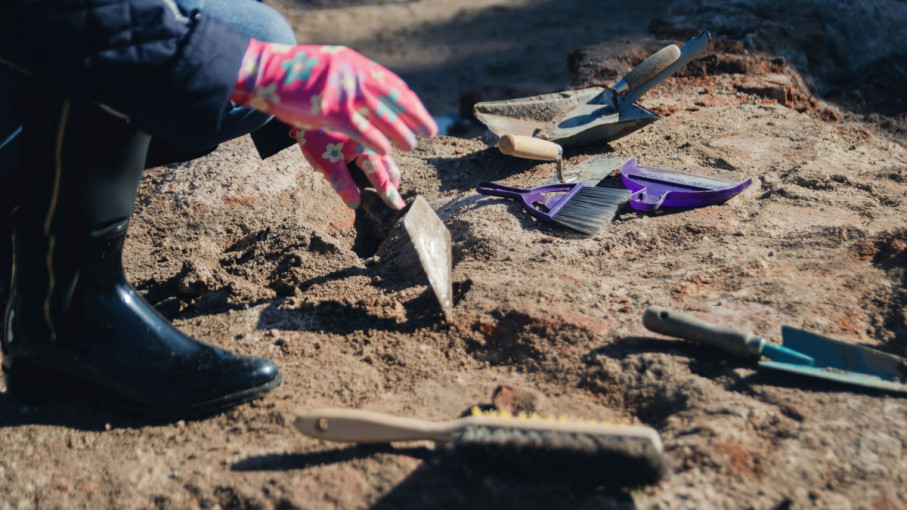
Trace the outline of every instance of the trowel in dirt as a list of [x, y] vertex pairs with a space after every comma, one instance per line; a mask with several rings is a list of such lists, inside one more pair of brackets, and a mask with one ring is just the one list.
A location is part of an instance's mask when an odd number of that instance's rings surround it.
[[[419, 197], [402, 211], [396, 211], [384, 204], [364, 173], [354, 163], [349, 163], [348, 168], [355, 183], [360, 189], [362, 214], [357, 213], [356, 229], [367, 238], [383, 240], [397, 230], [405, 231], [403, 244], [408, 244], [412, 247], [447, 320], [451, 318], [453, 298], [451, 275], [451, 237], [449, 231], [424, 199]], [[253, 134], [253, 141], [262, 159], [269, 157], [294, 143], [292, 138], [285, 135], [293, 128], [275, 119]], [[394, 229], [401, 217], [402, 229]]]
[[474, 108], [476, 118], [498, 137], [508, 134], [538, 138], [564, 145], [575, 145], [594, 142], [615, 140], [642, 128], [661, 117], [636, 103], [643, 94], [698, 56], [707, 48], [711, 40], [709, 32], [702, 32], [699, 36], [690, 40], [680, 48], [675, 45], [669, 45], [652, 55], [611, 87], [592, 87], [510, 100], [477, 103]]
[[617, 157], [596, 156], [565, 171], [563, 155], [563, 148], [558, 144], [549, 141], [522, 135], [505, 134], [498, 141], [498, 149], [503, 154], [527, 159], [556, 162], [556, 176], [542, 182], [542, 185], [561, 183], [581, 183], [591, 186], [597, 186], [604, 179], [620, 168], [625, 163], [626, 159]]
[[787, 326], [782, 328], [782, 346], [768, 344], [766, 339], [749, 332], [727, 327], [718, 326], [694, 317], [658, 306], [648, 307], [643, 316], [643, 325], [651, 331], [682, 338], [721, 349], [735, 356], [755, 360], [765, 356], [768, 361], [759, 361], [759, 366], [845, 384], [899, 393], [907, 393], [907, 359], [865, 347], [850, 344]]
[[450, 232], [424, 197], [419, 196], [401, 211], [395, 211], [385, 204], [374, 190], [362, 170], [352, 164], [348, 164], [350, 171], [356, 185], [360, 188], [361, 206], [371, 221], [368, 227], [357, 226], [357, 228], [370, 228], [379, 238], [386, 239], [393, 237], [396, 242], [411, 246], [447, 321], [452, 318], [453, 296], [451, 275], [452, 269], [452, 253]]

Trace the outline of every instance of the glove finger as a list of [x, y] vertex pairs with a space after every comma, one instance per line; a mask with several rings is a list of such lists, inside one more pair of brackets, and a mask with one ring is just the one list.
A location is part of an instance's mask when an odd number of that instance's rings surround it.
[[385, 94], [370, 95], [364, 98], [368, 112], [371, 114], [369, 118], [374, 126], [381, 130], [396, 146], [403, 150], [412, 150], [417, 144], [417, 136], [406, 123], [402, 121], [401, 115], [405, 113], [405, 107], [400, 102], [400, 96], [399, 89], [394, 89]]
[[435, 137], [438, 133], [438, 128], [437, 123], [425, 107], [417, 95], [407, 87], [401, 95], [400, 103], [405, 107], [406, 111], [400, 115], [401, 120], [413, 131], [420, 136], [427, 138]]
[[344, 155], [344, 147], [347, 139], [341, 135], [323, 132], [306, 132], [297, 129], [292, 135], [300, 142], [300, 147], [305, 158], [313, 167], [321, 173], [348, 207], [354, 209], [358, 207], [361, 201], [360, 193], [349, 172]]
[[396, 163], [390, 156], [384, 157], [385, 169], [388, 175], [389, 182], [395, 189], [399, 189], [401, 178], [401, 171], [399, 167]]
[[325, 126], [326, 130], [352, 139], [360, 143], [379, 154], [383, 155], [389, 153], [391, 146], [391, 142], [382, 130], [366, 117], [367, 109], [362, 109], [362, 111], [357, 111], [352, 114], [348, 122], [340, 123], [329, 123]]
[[321, 168], [322, 173], [340, 197], [349, 208], [355, 209], [360, 205], [361, 199], [359, 191], [350, 174], [345, 161], [342, 158], [335, 163], [330, 163]]
[[[409, 87], [406, 82], [394, 73], [375, 63], [369, 74], [370, 82], [373, 86], [375, 92], [381, 101], [386, 104], [386, 108], [396, 111], [397, 115], [411, 131], [420, 136], [429, 138], [438, 134], [438, 128], [436, 122], [424, 106], [419, 98]], [[392, 95], [397, 97], [391, 99]]]
[[400, 210], [406, 205], [399, 193], [397, 186], [399, 179], [400, 172], [394, 160], [388, 156], [367, 156], [363, 155], [355, 158], [355, 162], [363, 171], [379, 195], [386, 204], [393, 209]]
[[[353, 164], [361, 169], [363, 165], [368, 166], [374, 164], [370, 162], [363, 162], [363, 160], [373, 158], [378, 159], [387, 158], [391, 163], [382, 165], [386, 170], [389, 181], [393, 187], [398, 188], [400, 181], [400, 171], [398, 167], [389, 156], [383, 156], [379, 155], [374, 151], [350, 139], [350, 142], [344, 146], [344, 154], [348, 163]], [[354, 177], [354, 181], [361, 187], [362, 183]], [[374, 187], [370, 180], [368, 186]], [[367, 174], [362, 170], [362, 176]]]
[[398, 144], [402, 142], [397, 133], [388, 130], [383, 123], [373, 124], [376, 119], [368, 100], [368, 96], [383, 95], [385, 88], [385, 81], [393, 82], [394, 74], [347, 47], [342, 51], [343, 61], [338, 63], [328, 76], [326, 88], [322, 95], [322, 100], [332, 112], [325, 116], [324, 128], [329, 131], [338, 132], [363, 144], [380, 154], [387, 154], [392, 142]]

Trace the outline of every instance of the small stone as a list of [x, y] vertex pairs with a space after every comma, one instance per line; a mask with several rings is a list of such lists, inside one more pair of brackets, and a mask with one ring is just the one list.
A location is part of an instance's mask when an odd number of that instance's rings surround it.
[[525, 413], [540, 413], [544, 407], [545, 398], [542, 394], [536, 391], [524, 388], [513, 387], [508, 385], [500, 385], [494, 389], [492, 397], [492, 402], [495, 408], [500, 411], [508, 412], [512, 414]]

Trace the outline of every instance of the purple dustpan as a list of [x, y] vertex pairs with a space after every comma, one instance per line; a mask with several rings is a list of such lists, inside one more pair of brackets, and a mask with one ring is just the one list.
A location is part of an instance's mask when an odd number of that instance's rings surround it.
[[739, 183], [725, 181], [703, 176], [693, 175], [677, 171], [636, 165], [636, 158], [631, 157], [621, 167], [621, 177], [624, 184], [632, 193], [628, 201], [635, 210], [652, 211], [662, 207], [698, 207], [721, 203], [733, 197], [748, 187], [752, 182], [751, 177]]

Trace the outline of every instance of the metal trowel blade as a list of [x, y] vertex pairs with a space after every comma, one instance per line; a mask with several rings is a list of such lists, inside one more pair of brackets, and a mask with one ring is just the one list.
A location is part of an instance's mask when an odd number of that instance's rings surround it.
[[[627, 161], [626, 157], [595, 156], [587, 160], [564, 170], [564, 182], [578, 182], [588, 186], [597, 186], [606, 178], [620, 169], [623, 164]], [[555, 184], [561, 182], [558, 177], [553, 177], [540, 184]]]
[[612, 107], [595, 104], [587, 104], [579, 106], [564, 114], [562, 118], [557, 119], [550, 125], [541, 130], [536, 136], [545, 139], [556, 142], [564, 146], [585, 144], [597, 142], [608, 142], [621, 138], [658, 120], [660, 116], [649, 110], [637, 104], [622, 105], [619, 111]]
[[412, 242], [421, 264], [428, 278], [429, 283], [440, 304], [446, 319], [450, 321], [453, 305], [453, 296], [451, 276], [452, 269], [451, 236], [449, 231], [436, 213], [422, 196], [417, 196], [402, 221], [404, 227]]
[[813, 358], [814, 362], [811, 366], [798, 365], [764, 360], [760, 365], [767, 368], [792, 372], [842, 383], [900, 393], [907, 393], [907, 359], [866, 347], [850, 344], [784, 325], [782, 329], [782, 342], [784, 346]]
[[899, 356], [863, 346], [846, 343], [813, 333], [784, 325], [782, 329], [782, 341], [783, 345], [814, 358], [816, 366], [875, 375], [882, 378], [902, 382], [907, 382], [907, 359]]

